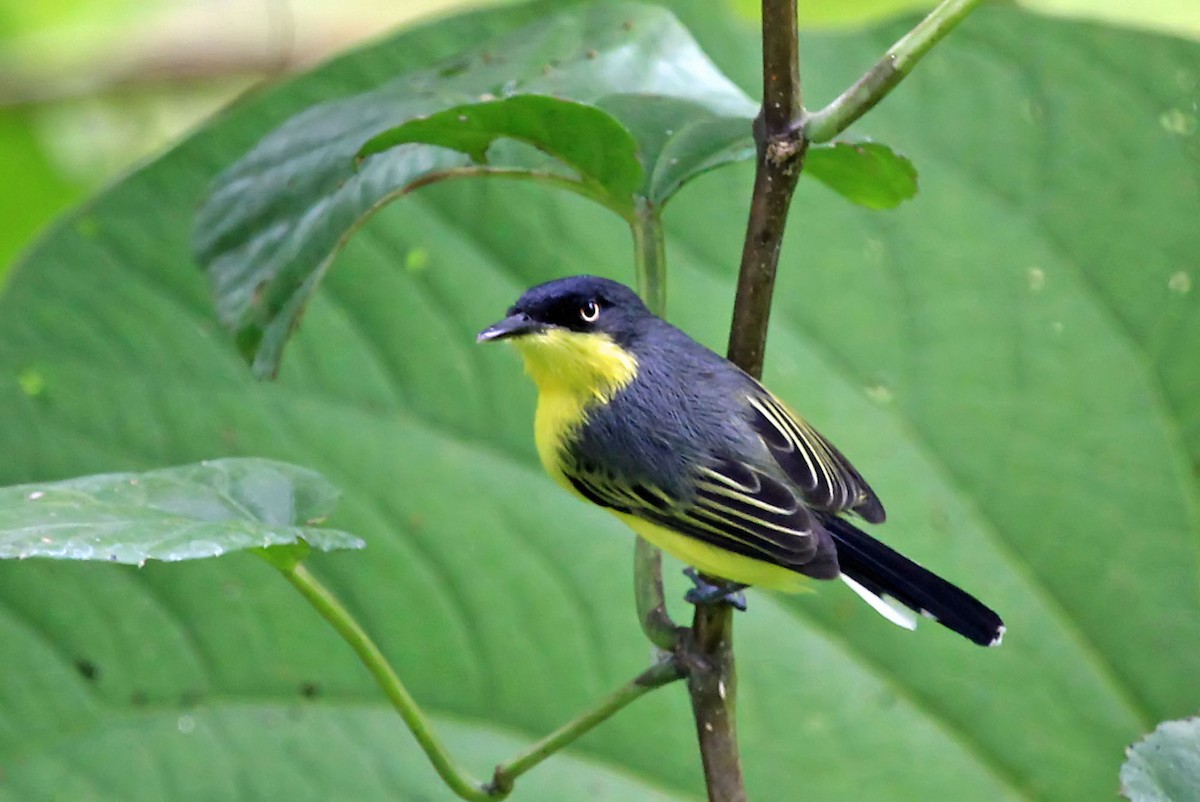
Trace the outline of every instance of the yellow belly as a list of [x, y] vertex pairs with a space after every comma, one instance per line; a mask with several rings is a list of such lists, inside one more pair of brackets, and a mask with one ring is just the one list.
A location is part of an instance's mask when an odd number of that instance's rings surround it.
[[561, 466], [560, 447], [570, 430], [582, 422], [584, 413], [583, 404], [575, 395], [543, 391], [539, 395], [535, 423], [535, 441], [539, 457], [545, 469], [555, 481], [576, 495], [579, 495], [563, 473]]
[[719, 577], [739, 583], [791, 593], [797, 593], [811, 590], [808, 580], [805, 576], [787, 569], [725, 550], [626, 513], [612, 512], [615, 516], [632, 528], [637, 534], [664, 551], [710, 576]]
[[[706, 574], [744, 584], [792, 593], [810, 590], [807, 578], [800, 574], [764, 561], [757, 560], [719, 548], [626, 513], [608, 510], [636, 533], [657, 547]], [[562, 471], [559, 447], [567, 433], [581, 422], [585, 414], [584, 403], [574, 394], [542, 391], [539, 395], [535, 424], [535, 440], [541, 462], [548, 473], [559, 484], [580, 499], [584, 498], [572, 485]]]

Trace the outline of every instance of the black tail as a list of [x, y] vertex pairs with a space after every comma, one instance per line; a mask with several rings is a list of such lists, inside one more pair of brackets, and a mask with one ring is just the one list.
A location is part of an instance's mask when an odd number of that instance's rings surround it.
[[838, 562], [843, 573], [879, 597], [889, 597], [918, 613], [926, 616], [980, 645], [990, 646], [999, 644], [1005, 629], [1001, 617], [977, 599], [866, 534], [843, 519], [831, 516], [822, 516], [822, 523], [836, 542]]

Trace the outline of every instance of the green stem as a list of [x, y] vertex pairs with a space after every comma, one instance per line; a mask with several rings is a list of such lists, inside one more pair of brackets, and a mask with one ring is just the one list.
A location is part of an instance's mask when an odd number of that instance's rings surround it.
[[650, 641], [661, 650], [669, 652], [675, 648], [683, 630], [671, 619], [666, 607], [662, 575], [662, 554], [659, 549], [638, 536], [635, 543], [634, 574], [636, 607], [643, 632]]
[[[647, 638], [660, 649], [671, 652], [679, 641], [681, 628], [674, 623], [667, 611], [663, 587], [661, 551], [640, 537], [636, 539], [634, 565], [635, 600], [639, 621]], [[630, 221], [635, 251], [635, 267], [639, 293], [651, 311], [660, 316], [666, 315], [666, 269], [664, 235], [657, 208], [643, 198], [638, 198], [634, 217]]]
[[504, 799], [510, 794], [516, 779], [648, 692], [683, 677], [678, 662], [673, 655], [668, 655], [601, 701], [510, 760], [497, 766], [491, 782], [485, 785], [458, 767], [443, 744], [433, 731], [431, 724], [380, 650], [345, 607], [298, 561], [304, 557], [304, 552], [263, 554], [352, 648], [376, 680], [402, 718], [439, 775], [455, 794], [469, 802], [485, 802]]
[[620, 710], [650, 691], [681, 678], [682, 674], [675, 659], [668, 658], [652, 666], [628, 683], [618, 689], [591, 709], [578, 716], [515, 757], [497, 766], [490, 789], [498, 798], [510, 792], [516, 779]]
[[[751, 198], [729, 338], [728, 359], [755, 377], [761, 376], [772, 295], [787, 214], [808, 147], [799, 126], [803, 114], [799, 59], [797, 9], [795, 0], [762, 0], [762, 50], [763, 102], [753, 127], [757, 153], [755, 183]], [[709, 802], [747, 802], [736, 727], [736, 666], [733, 648], [733, 620], [730, 605], [696, 605], [689, 636], [681, 641], [680, 660], [684, 663]]]
[[666, 313], [666, 267], [664, 235], [657, 208], [644, 198], [639, 197], [636, 202], [635, 214], [630, 223], [634, 241], [636, 274], [639, 293], [649, 309], [658, 316], [664, 317]]
[[981, 0], [944, 0], [931, 13], [887, 51], [882, 58], [853, 85], [823, 109], [808, 116], [803, 127], [809, 142], [820, 143], [831, 140], [878, 103], [904, 78], [930, 49], [980, 4]]
[[412, 733], [443, 781], [461, 798], [473, 802], [501, 799], [507, 794], [493, 792], [457, 766], [444, 745], [434, 733], [431, 724], [380, 650], [349, 612], [302, 564], [289, 567], [277, 565], [285, 577], [351, 647], [385, 693]]

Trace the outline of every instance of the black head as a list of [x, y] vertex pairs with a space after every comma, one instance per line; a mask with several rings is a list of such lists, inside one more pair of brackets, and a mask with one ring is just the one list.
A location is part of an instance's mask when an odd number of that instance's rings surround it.
[[530, 288], [507, 311], [507, 317], [482, 331], [477, 338], [479, 342], [517, 337], [557, 328], [586, 333], [605, 333], [623, 345], [636, 336], [642, 324], [654, 318], [633, 290], [617, 282], [599, 277], [582, 275], [552, 281]]

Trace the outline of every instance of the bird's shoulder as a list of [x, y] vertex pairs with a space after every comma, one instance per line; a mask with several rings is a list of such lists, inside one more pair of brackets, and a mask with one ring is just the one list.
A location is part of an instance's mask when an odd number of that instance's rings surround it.
[[590, 410], [585, 424], [566, 445], [569, 459], [578, 472], [625, 482], [654, 485], [684, 503], [694, 497], [697, 474], [739, 466], [762, 477], [767, 486], [781, 485], [807, 506], [829, 513], [855, 512], [872, 523], [884, 520], [885, 510], [872, 488], [844, 455], [801, 416], [740, 368], [665, 322], [660, 320], [631, 346], [638, 361], [637, 378], [606, 402]]
[[600, 467], [632, 480], [653, 480], [684, 493], [696, 468], [730, 456], [766, 456], [766, 451], [749, 427], [751, 410], [747, 402], [753, 381], [731, 363], [664, 322], [658, 320], [655, 328], [641, 337], [632, 349], [637, 360], [637, 377], [609, 399], [588, 409], [585, 423], [566, 444], [580, 465]]

